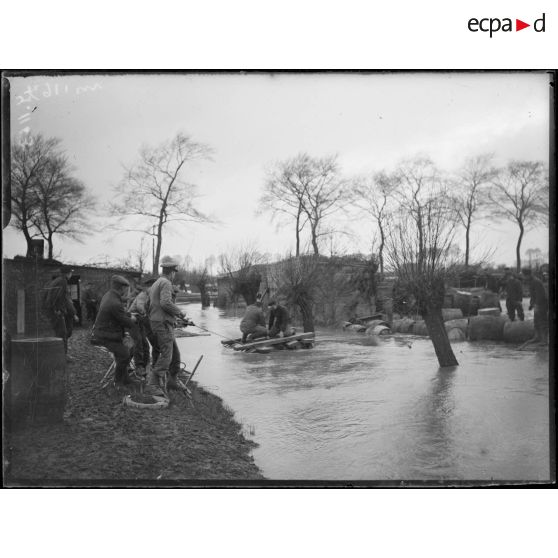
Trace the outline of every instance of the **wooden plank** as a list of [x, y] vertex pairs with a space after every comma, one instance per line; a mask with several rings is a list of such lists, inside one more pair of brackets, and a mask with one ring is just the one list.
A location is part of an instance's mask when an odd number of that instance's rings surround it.
[[249, 343], [243, 344], [237, 344], [232, 347], [235, 351], [249, 349], [254, 347], [269, 346], [286, 343], [292, 341], [297, 341], [303, 339], [307, 340], [314, 339], [314, 332], [307, 332], [295, 335], [281, 338], [266, 339]]

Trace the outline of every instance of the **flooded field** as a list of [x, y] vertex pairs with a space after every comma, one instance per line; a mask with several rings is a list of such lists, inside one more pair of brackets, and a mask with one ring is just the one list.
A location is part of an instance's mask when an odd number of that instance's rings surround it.
[[[223, 348], [218, 335], [178, 339], [183, 359], [190, 367], [201, 353], [205, 357], [196, 375], [199, 383], [221, 397], [235, 412], [245, 431], [259, 446], [254, 452], [255, 461], [267, 478], [297, 480], [542, 480], [549, 479], [549, 363], [547, 350], [517, 351], [514, 347], [492, 342], [456, 343], [453, 347], [460, 365], [453, 369], [439, 369], [430, 340], [409, 336], [390, 336], [375, 346], [365, 345], [364, 335], [324, 329], [318, 331], [315, 349], [273, 352], [267, 355], [242, 353]], [[186, 311], [196, 324], [226, 337], [237, 337], [239, 318], [215, 308], [202, 309], [197, 305], [186, 305]]]

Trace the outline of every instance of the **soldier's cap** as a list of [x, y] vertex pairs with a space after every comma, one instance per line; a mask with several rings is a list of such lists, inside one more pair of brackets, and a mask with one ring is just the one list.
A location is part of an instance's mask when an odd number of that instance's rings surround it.
[[64, 265], [62, 266], [61, 266], [59, 270], [61, 274], [66, 274], [72, 272], [73, 272], [73, 268], [70, 266]]
[[111, 277], [111, 281], [112, 285], [117, 286], [129, 286], [129, 282], [123, 277], [119, 275], [114, 275]]
[[181, 264], [180, 263], [177, 259], [169, 256], [166, 256], [162, 258], [160, 265], [163, 268], [179, 268], [177, 267]]

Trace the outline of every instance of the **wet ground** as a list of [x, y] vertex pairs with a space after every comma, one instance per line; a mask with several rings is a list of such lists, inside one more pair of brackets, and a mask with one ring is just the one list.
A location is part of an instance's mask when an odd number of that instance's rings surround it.
[[[492, 342], [456, 343], [453, 347], [460, 365], [452, 369], [439, 369], [430, 340], [426, 338], [394, 336], [380, 340], [378, 345], [366, 345], [364, 335], [335, 330], [318, 330], [315, 349], [274, 352], [268, 355], [238, 353], [222, 347], [219, 335], [179, 339], [183, 359], [190, 365], [203, 353], [204, 359], [196, 376], [200, 384], [221, 397], [234, 411], [245, 432], [260, 445], [254, 452], [255, 461], [268, 479], [359, 480], [524, 480], [543, 481], [549, 479], [549, 365], [547, 348], [520, 352], [512, 346]], [[201, 310], [199, 305], [186, 305], [188, 315], [200, 326], [226, 337], [238, 336], [239, 316], [212, 308]]]

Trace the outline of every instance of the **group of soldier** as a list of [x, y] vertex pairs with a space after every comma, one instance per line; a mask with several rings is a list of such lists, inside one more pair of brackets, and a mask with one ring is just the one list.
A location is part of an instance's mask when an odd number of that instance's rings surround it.
[[[122, 385], [135, 382], [147, 382], [144, 394], [167, 396], [167, 390], [180, 386], [181, 356], [175, 340], [174, 329], [178, 321], [182, 327], [192, 324], [174, 301], [176, 294], [172, 284], [179, 262], [170, 257], [164, 257], [161, 261], [162, 274], [158, 277], [149, 277], [143, 280], [135, 297], [129, 301], [130, 282], [120, 275], [111, 276], [111, 287], [103, 296], [98, 306], [94, 296], [86, 299], [89, 303], [88, 316], [94, 320], [91, 336], [91, 344], [104, 347], [115, 356], [115, 385]], [[61, 267], [59, 276], [46, 287], [45, 307], [56, 336], [62, 338], [67, 354], [67, 341], [71, 334], [72, 323], [78, 321], [74, 306], [68, 292], [68, 281], [71, 277], [72, 269], [68, 267]], [[134, 356], [135, 369], [131, 371], [130, 362]]]
[[534, 314], [534, 322], [535, 336], [527, 343], [539, 343], [546, 344], [548, 332], [548, 299], [544, 285], [540, 279], [535, 276], [529, 268], [525, 268], [521, 271], [521, 275], [515, 274], [511, 269], [506, 269], [505, 273], [501, 286], [501, 292], [505, 292], [506, 300], [506, 308], [508, 316], [511, 321], [515, 320], [517, 315], [518, 320], [524, 321], [523, 296], [523, 280], [529, 288], [530, 297], [529, 310], [533, 310]]

